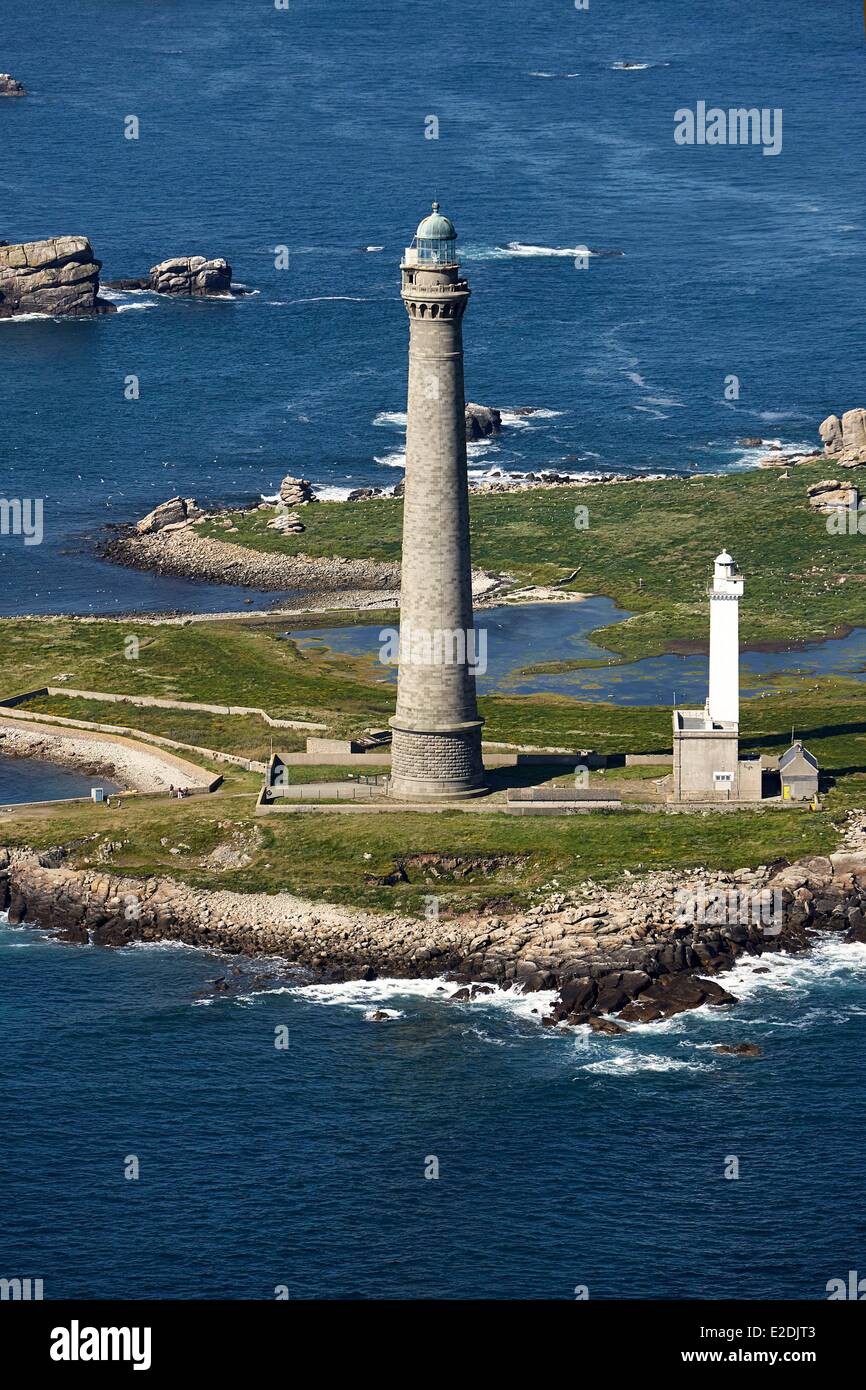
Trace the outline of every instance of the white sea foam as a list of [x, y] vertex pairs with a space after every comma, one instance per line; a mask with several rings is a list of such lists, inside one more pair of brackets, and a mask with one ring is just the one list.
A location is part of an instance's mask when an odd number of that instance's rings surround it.
[[566, 412], [543, 408], [533, 408], [531, 414], [520, 414], [514, 410], [504, 409], [500, 411], [502, 423], [510, 428], [529, 429], [537, 422], [561, 417]]
[[529, 76], [534, 78], [555, 79], [574, 79], [580, 75], [576, 72], [564, 72], [542, 71], [535, 70], [528, 73]]
[[583, 245], [572, 247], [552, 247], [513, 241], [504, 246], [465, 246], [462, 250], [462, 260], [467, 261], [478, 261], [500, 259], [509, 259], [517, 257], [562, 257], [595, 256], [600, 254]]
[[367, 297], [343, 295], [322, 295], [295, 299], [285, 302], [290, 305], [294, 305], [321, 302], [335, 302], [339, 301], [350, 302], [369, 302]]
[[405, 468], [406, 464], [406, 456], [405, 451], [400, 451], [381, 456], [374, 456], [374, 462], [387, 467]]
[[[338, 1006], [367, 1013], [385, 1005], [401, 1005], [404, 1013], [409, 1000], [430, 1000], [447, 1002], [459, 987], [455, 982], [440, 977], [431, 979], [384, 978], [373, 981], [349, 981], [329, 984], [285, 985], [259, 991], [260, 995], [287, 993], [306, 1001], [330, 1007]], [[472, 1010], [489, 1009], [536, 1024], [549, 1012], [556, 997], [556, 991], [546, 991], [524, 994], [516, 987], [506, 989], [494, 988], [491, 993], [478, 995], [475, 999], [458, 1001], [456, 1006]]]
[[670, 1072], [708, 1072], [716, 1069], [713, 1065], [700, 1062], [667, 1057], [662, 1055], [642, 1053], [636, 1050], [620, 1050], [610, 1057], [586, 1064], [580, 1070], [598, 1075], [613, 1076], [631, 1076], [641, 1072], [665, 1073]]
[[373, 420], [373, 425], [379, 427], [387, 426], [400, 427], [405, 429], [407, 425], [407, 413], [398, 411], [392, 412], [384, 411], [378, 413]]
[[356, 489], [346, 486], [315, 484], [313, 487], [314, 494], [321, 500], [326, 501], [342, 501], [346, 500], [351, 492]]

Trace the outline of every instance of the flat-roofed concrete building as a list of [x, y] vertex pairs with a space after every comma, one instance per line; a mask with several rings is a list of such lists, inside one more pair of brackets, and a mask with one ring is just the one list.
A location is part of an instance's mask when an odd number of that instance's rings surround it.
[[739, 725], [729, 721], [714, 721], [705, 710], [678, 710], [673, 711], [673, 748], [674, 754], [673, 799], [679, 801], [695, 800], [756, 801], [762, 798], [762, 766], [760, 757], [739, 759]]

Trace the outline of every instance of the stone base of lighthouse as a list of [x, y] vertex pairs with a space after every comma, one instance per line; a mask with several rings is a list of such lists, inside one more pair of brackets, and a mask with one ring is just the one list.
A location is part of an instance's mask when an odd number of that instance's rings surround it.
[[403, 727], [395, 717], [390, 722], [393, 729], [390, 793], [396, 799], [408, 801], [447, 801], [480, 795], [487, 791], [481, 752], [481, 720], [441, 729], [414, 730]]

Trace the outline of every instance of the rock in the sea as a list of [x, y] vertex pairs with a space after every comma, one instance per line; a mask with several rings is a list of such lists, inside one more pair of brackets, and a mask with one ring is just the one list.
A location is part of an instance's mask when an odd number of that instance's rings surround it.
[[306, 479], [289, 476], [284, 477], [280, 485], [279, 492], [280, 502], [288, 508], [304, 505], [317, 500], [310, 482]]
[[845, 412], [840, 420], [837, 415], [830, 415], [819, 425], [819, 433], [824, 444], [824, 455], [832, 458], [843, 467], [854, 467], [866, 462], [866, 409], [856, 408]]
[[0, 319], [26, 314], [89, 316], [114, 312], [116, 307], [98, 296], [101, 262], [95, 259], [89, 239], [82, 236], [67, 236], [31, 242], [0, 245]]
[[22, 83], [7, 73], [0, 73], [0, 97], [18, 97], [26, 95], [26, 89]]
[[684, 973], [671, 976], [662, 976], [647, 990], [622, 1010], [619, 1016], [623, 1021], [643, 1023], [664, 1019], [705, 1004], [718, 1005], [733, 1003], [737, 1000], [714, 981]]
[[722, 1044], [716, 1046], [714, 1050], [718, 1053], [725, 1055], [755, 1057], [763, 1055], [761, 1047], [755, 1044], [747, 1043], [740, 1043], [728, 1045]]
[[149, 288], [156, 293], [178, 296], [225, 296], [231, 294], [232, 267], [222, 258], [207, 259], [202, 256], [170, 258], [151, 268], [149, 278]]
[[738, 445], [749, 448], [760, 447], [763, 443], [763, 439], [760, 437], [744, 437], [737, 440]]
[[474, 403], [465, 403], [465, 428], [467, 441], [474, 441], [498, 432], [501, 428], [501, 414], [499, 410]]
[[842, 483], [837, 479], [824, 479], [807, 487], [807, 493], [811, 507], [820, 512], [831, 513], [839, 508], [857, 508], [859, 504], [859, 492], [857, 487], [846, 483]]
[[157, 506], [136, 524], [136, 529], [139, 534], [149, 534], [166, 529], [185, 525], [203, 515], [202, 510], [197, 506], [195, 499], [176, 496]]

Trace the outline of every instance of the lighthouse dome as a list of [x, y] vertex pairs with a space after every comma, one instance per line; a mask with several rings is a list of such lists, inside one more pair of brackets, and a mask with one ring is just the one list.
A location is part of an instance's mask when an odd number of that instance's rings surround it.
[[439, 212], [440, 204], [435, 200], [432, 204], [432, 213], [422, 220], [417, 229], [416, 236], [420, 239], [431, 239], [452, 240], [456, 239], [457, 234], [453, 224], [449, 218]]
[[448, 217], [441, 214], [439, 202], [433, 201], [432, 212], [419, 223], [415, 238], [415, 246], [418, 262], [431, 262], [437, 264], [453, 264], [456, 259], [455, 243], [457, 234], [452, 222]]

